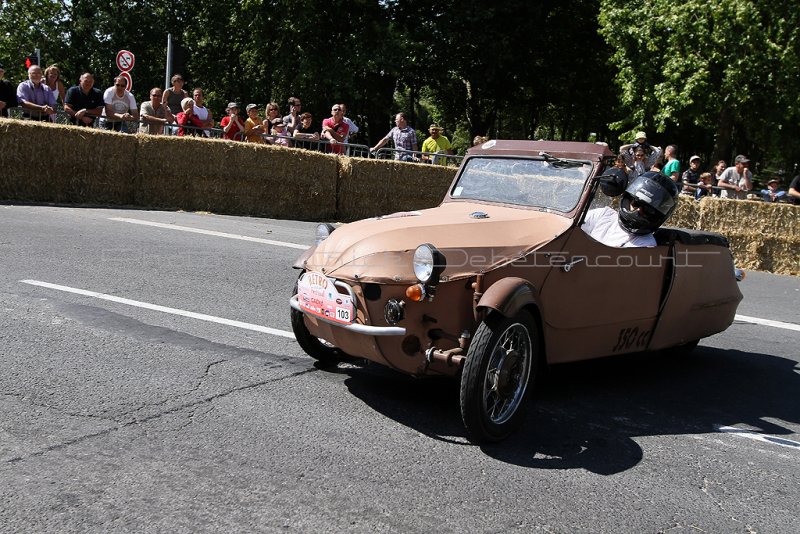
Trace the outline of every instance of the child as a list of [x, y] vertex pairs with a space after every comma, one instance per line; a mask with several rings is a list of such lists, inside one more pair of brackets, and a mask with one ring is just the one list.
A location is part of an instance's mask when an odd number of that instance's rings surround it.
[[184, 136], [188, 135], [195, 136], [202, 136], [203, 134], [202, 129], [204, 125], [194, 114], [193, 109], [195, 105], [195, 101], [191, 98], [186, 97], [181, 102], [181, 107], [183, 111], [177, 114], [177, 122], [179, 127], [177, 136]]
[[264, 127], [259, 119], [257, 105], [252, 103], [247, 105], [246, 110], [248, 118], [245, 123], [244, 133], [248, 142], [263, 144], [265, 142], [263, 137], [260, 135], [264, 133]]
[[273, 138], [273, 144], [276, 145], [289, 147], [289, 141], [286, 135], [286, 126], [281, 119], [276, 119], [273, 123], [272, 130], [272, 135], [280, 137]]
[[781, 182], [777, 179], [771, 179], [767, 184], [767, 189], [762, 189], [761, 191], [762, 199], [767, 202], [775, 202], [782, 199], [786, 195], [786, 191], [779, 191], [778, 188]]
[[243, 141], [244, 140], [240, 132], [244, 131], [244, 125], [239, 118], [239, 105], [235, 102], [230, 102], [226, 108], [226, 113], [229, 114], [222, 118], [220, 125], [223, 130], [223, 138], [226, 139]]
[[712, 196], [713, 178], [710, 172], [705, 172], [700, 175], [700, 182], [694, 186], [695, 188], [695, 199], [698, 200], [702, 199], [705, 196]]

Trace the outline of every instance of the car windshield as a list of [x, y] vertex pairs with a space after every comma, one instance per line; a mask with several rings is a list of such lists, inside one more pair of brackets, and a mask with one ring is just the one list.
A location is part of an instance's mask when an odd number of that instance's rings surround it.
[[546, 159], [490, 157], [474, 157], [467, 160], [459, 178], [451, 193], [452, 198], [486, 201], [552, 209], [562, 212], [568, 212], [576, 206], [592, 168], [590, 162], [551, 158]]

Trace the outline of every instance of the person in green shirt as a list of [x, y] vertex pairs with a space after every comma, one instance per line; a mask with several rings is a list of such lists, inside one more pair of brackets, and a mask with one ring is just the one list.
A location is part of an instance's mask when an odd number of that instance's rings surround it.
[[664, 153], [667, 161], [662, 171], [664, 175], [671, 178], [676, 184], [680, 179], [680, 165], [676, 156], [677, 148], [675, 145], [668, 145], [666, 148]]
[[[448, 158], [439, 156], [438, 154], [454, 155], [449, 139], [441, 134], [443, 129], [436, 123], [432, 123], [429, 128], [430, 136], [423, 142], [422, 149], [423, 154], [422, 157], [423, 161], [441, 165], [447, 165]], [[437, 154], [432, 156], [429, 154]]]

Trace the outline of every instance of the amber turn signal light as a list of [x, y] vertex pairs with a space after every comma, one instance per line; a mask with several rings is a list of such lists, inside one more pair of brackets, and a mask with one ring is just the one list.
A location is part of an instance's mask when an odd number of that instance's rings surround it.
[[414, 284], [416, 285], [409, 286], [406, 290], [406, 295], [411, 301], [418, 302], [422, 301], [425, 297], [425, 290], [423, 284]]

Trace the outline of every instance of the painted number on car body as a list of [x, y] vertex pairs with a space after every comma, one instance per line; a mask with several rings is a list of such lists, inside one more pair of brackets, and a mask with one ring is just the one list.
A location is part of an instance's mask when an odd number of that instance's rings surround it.
[[649, 339], [650, 334], [649, 330], [640, 331], [638, 327], [626, 328], [619, 331], [618, 337], [616, 345], [612, 349], [613, 352], [617, 352], [623, 350], [628, 350], [634, 348], [638, 348], [642, 349], [646, 347]]

